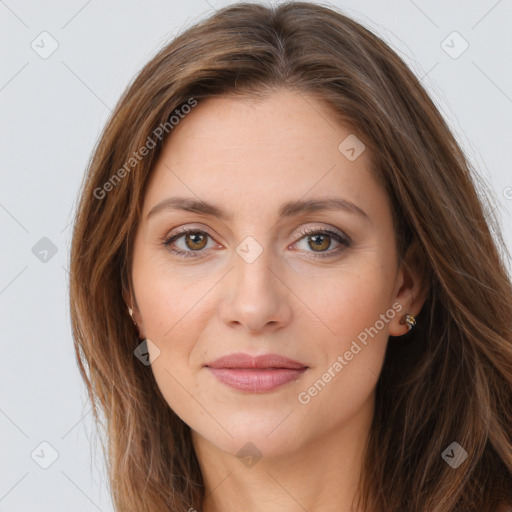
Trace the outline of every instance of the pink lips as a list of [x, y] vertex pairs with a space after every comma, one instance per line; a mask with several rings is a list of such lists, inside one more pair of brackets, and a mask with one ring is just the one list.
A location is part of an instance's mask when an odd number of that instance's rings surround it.
[[277, 354], [267, 354], [255, 357], [242, 353], [234, 353], [220, 358], [205, 365], [216, 377], [220, 381], [238, 390], [260, 393], [270, 391], [292, 380], [297, 380], [304, 371], [308, 369], [308, 366]]

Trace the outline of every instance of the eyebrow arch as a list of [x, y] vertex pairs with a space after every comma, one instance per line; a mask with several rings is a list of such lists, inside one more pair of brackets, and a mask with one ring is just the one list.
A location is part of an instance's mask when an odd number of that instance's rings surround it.
[[[368, 221], [370, 221], [369, 217], [366, 212], [350, 201], [336, 197], [327, 198], [291, 201], [284, 204], [279, 211], [279, 217], [284, 218], [322, 211], [328, 211], [341, 210], [358, 215]], [[211, 203], [204, 201], [186, 197], [170, 197], [156, 204], [149, 212], [146, 218], [146, 220], [160, 212], [170, 210], [181, 210], [215, 217], [222, 220], [233, 220], [233, 214], [224, 212], [221, 208]]]

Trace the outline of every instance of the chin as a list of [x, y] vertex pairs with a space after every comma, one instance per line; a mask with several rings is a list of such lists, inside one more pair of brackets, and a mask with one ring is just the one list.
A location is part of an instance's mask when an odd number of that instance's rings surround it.
[[230, 417], [226, 428], [229, 434], [223, 429], [219, 427], [212, 431], [205, 431], [203, 422], [202, 428], [195, 429], [200, 436], [205, 438], [219, 449], [238, 457], [250, 456], [261, 457], [281, 456], [297, 449], [300, 444], [299, 434], [304, 435], [303, 429], [297, 427], [290, 417], [286, 418], [286, 414], [269, 414], [266, 418], [258, 417], [248, 417], [244, 412], [245, 419], [234, 419]]

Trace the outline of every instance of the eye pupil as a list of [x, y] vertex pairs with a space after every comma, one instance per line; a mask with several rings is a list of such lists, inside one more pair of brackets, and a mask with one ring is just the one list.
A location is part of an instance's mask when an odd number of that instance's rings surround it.
[[[311, 248], [322, 249], [328, 249], [330, 245], [330, 243], [328, 240], [331, 238], [327, 235], [318, 234], [316, 235], [312, 235], [308, 238], [313, 239], [315, 239], [312, 246], [310, 242], [309, 244]], [[320, 237], [321, 241], [317, 241]], [[326, 239], [327, 240], [327, 244], [325, 244]]]
[[[186, 240], [187, 246], [191, 249], [200, 249], [204, 248], [205, 244], [204, 243], [206, 239], [206, 237], [201, 233], [192, 233], [186, 235]], [[195, 244], [197, 246], [192, 247], [189, 246], [187, 242], [192, 241], [192, 244]], [[198, 244], [200, 245], [198, 248], [197, 245]], [[200, 244], [203, 242], [203, 245]]]

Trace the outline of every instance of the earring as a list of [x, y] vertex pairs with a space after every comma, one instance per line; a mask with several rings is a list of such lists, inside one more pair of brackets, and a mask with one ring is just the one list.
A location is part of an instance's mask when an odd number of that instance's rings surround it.
[[409, 314], [405, 314], [402, 318], [400, 322], [402, 325], [407, 324], [409, 331], [416, 325], [416, 320], [413, 316]]
[[128, 306], [128, 311], [132, 319], [132, 320], [136, 327], [137, 325], [137, 324], [133, 317], [133, 310], [132, 308]]

